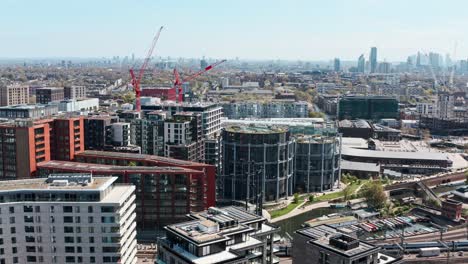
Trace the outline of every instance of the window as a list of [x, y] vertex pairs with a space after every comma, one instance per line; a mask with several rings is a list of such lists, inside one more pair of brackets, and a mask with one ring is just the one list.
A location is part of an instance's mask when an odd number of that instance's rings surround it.
[[90, 247], [89, 249], [90, 253], [95, 253], [95, 247]]
[[31, 252], [32, 253], [36, 252], [36, 248], [33, 246], [27, 246], [26, 248], [26, 252]]
[[64, 229], [64, 233], [73, 233], [73, 227], [69, 226], [65, 226]]
[[93, 207], [92, 206], [88, 206], [88, 213], [93, 213]]
[[35, 237], [33, 236], [26, 236], [25, 239], [26, 242], [29, 243], [34, 243], [35, 241]]
[[96, 261], [95, 262], [95, 257], [90, 257], [90, 263], [95, 263]]
[[9, 212], [12, 214], [15, 212], [14, 207], [9, 207]]
[[67, 263], [75, 263], [75, 257], [73, 256], [66, 256], [65, 261]]
[[70, 246], [66, 246], [68, 247], [65, 247], [65, 252], [68, 253], [75, 253], [75, 248]]
[[71, 216], [64, 216], [64, 221], [63, 219], [64, 223], [73, 223], [73, 217]]
[[17, 233], [16, 232], [16, 228], [15, 227], [11, 227], [10, 229], [10, 233], [13, 234]]
[[9, 220], [10, 224], [14, 224], [15, 222], [15, 217], [10, 217]]
[[94, 221], [93, 217], [91, 216], [89, 216], [88, 219], [88, 223], [93, 223]]
[[111, 213], [115, 212], [115, 207], [111, 206], [102, 206], [101, 209], [101, 213]]
[[63, 212], [66, 213], [72, 213], [73, 211], [73, 210], [72, 206], [64, 206], [63, 208]]
[[94, 237], [89, 237], [89, 243], [94, 243], [95, 239], [94, 241]]
[[37, 262], [36, 256], [27, 256], [27, 262]]
[[70, 237], [66, 236], [64, 238], [65, 243], [74, 243], [74, 237]]
[[33, 206], [23, 206], [23, 209], [24, 213], [29, 213], [33, 212]]
[[88, 233], [94, 233], [94, 227], [88, 227]]
[[210, 254], [210, 246], [204, 246], [202, 249], [202, 255], [205, 256]]
[[34, 227], [32, 226], [25, 226], [24, 229], [25, 227], [25, 232], [28, 233], [34, 233]]

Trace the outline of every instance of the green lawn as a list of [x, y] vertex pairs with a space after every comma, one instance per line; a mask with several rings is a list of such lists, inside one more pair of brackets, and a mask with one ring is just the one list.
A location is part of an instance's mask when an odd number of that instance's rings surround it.
[[304, 201], [304, 197], [300, 197], [298, 203], [292, 203], [290, 204], [286, 207], [281, 209], [275, 210], [269, 212], [272, 219], [286, 214], [290, 212], [298, 206]]
[[[316, 196], [312, 202], [308, 201], [306, 205], [318, 202], [333, 200], [344, 196], [342, 191], [339, 192], [329, 193], [324, 195], [318, 196]], [[361, 180], [359, 185], [357, 182], [353, 182], [350, 186], [350, 192], [351, 194], [355, 194], [356, 191], [359, 187], [367, 182], [367, 180]]]
[[[271, 216], [272, 219], [289, 213], [297, 207], [304, 201], [307, 196], [308, 195], [304, 195], [299, 197], [299, 202], [297, 203], [292, 203], [290, 204], [286, 207], [281, 209], [275, 210], [269, 212]], [[307, 205], [318, 202], [333, 200], [339, 198], [343, 196], [343, 192], [341, 191], [339, 192], [329, 193], [324, 195], [318, 196], [316, 196], [312, 202], [309, 201], [305, 204]], [[349, 193], [354, 194], [359, 187], [367, 182], [367, 180], [361, 180], [359, 185], [357, 182], [353, 182], [350, 186], [351, 192]]]

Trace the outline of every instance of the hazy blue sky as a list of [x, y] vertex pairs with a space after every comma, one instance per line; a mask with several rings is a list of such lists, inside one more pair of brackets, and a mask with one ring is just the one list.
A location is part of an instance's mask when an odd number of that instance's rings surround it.
[[78, 0], [74, 1], [58, 0], [0, 0], [0, 57], [46, 57], [50, 56], [97, 57], [118, 55], [123, 56], [133, 53], [139, 57], [144, 55], [155, 32], [160, 25], [166, 26], [156, 48], [157, 55], [180, 57], [199, 57], [204, 56], [217, 58], [274, 59], [327, 60], [338, 57], [355, 61], [362, 52], [368, 55], [370, 46], [377, 46], [379, 50], [379, 60], [405, 60], [406, 56], [419, 50], [426, 51], [432, 50], [452, 54], [455, 41], [458, 41], [457, 58], [468, 58], [468, 0], [318, 0], [290, 1], [260, 0], [169, 0], [165, 1], [151, 0]]

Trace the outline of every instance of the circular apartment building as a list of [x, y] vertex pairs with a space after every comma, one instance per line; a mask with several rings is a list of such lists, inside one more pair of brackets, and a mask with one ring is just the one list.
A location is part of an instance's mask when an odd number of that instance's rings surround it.
[[261, 194], [264, 201], [272, 201], [292, 195], [293, 191], [293, 183], [294, 141], [287, 126], [279, 126], [243, 125], [241, 126], [231, 125], [224, 129], [222, 137], [222, 150], [223, 154], [222, 161], [222, 168], [218, 187], [221, 198], [228, 200], [238, 200], [245, 201], [247, 197], [250, 203], [257, 195]]
[[333, 189], [334, 184], [339, 180], [340, 155], [339, 146], [339, 138], [332, 136], [331, 137], [325, 136], [300, 135], [302, 136], [296, 136], [295, 165], [294, 190], [298, 192], [322, 192], [325, 190]]

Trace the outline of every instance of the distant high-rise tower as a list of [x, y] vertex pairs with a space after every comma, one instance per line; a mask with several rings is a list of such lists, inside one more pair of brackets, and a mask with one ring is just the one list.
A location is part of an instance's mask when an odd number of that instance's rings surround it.
[[419, 51], [417, 54], [416, 63], [416, 67], [420, 67], [421, 65], [421, 54]]
[[203, 57], [203, 58], [200, 62], [200, 67], [201, 69], [205, 69], [208, 65], [207, 60], [206, 62], [205, 57]]
[[133, 52], [131, 58], [132, 62], [136, 61], [135, 60], [135, 55]]
[[337, 72], [341, 71], [340, 59], [339, 58], [335, 58], [334, 61], [334, 71]]
[[365, 59], [364, 54], [361, 54], [359, 58], [358, 57], [358, 62], [357, 66], [358, 72], [363, 73], [365, 72]]
[[377, 68], [377, 48], [375, 47], [371, 47], [370, 58], [370, 72], [372, 73], [376, 72]]

